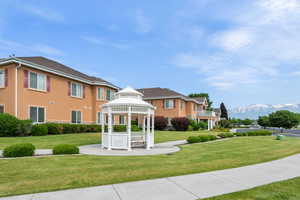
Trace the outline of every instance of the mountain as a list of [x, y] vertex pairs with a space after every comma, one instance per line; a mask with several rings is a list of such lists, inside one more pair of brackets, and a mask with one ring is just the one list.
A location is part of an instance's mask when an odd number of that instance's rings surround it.
[[300, 113], [300, 104], [280, 104], [276, 105], [262, 104], [255, 104], [247, 106], [234, 108], [233, 109], [229, 109], [229, 115], [231, 118], [235, 118], [246, 119], [244, 118], [256, 119], [260, 116], [268, 115], [269, 114], [276, 111], [281, 110], [288, 110], [293, 112]]

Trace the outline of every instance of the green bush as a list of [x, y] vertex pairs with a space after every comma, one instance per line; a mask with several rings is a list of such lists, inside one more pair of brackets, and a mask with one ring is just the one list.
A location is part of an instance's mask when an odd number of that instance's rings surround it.
[[33, 124], [32, 126], [32, 121], [30, 120], [19, 120], [19, 125], [17, 133], [19, 133], [16, 135], [21, 136], [29, 136], [31, 133], [32, 128]]
[[234, 137], [234, 134], [228, 132], [226, 133], [221, 133], [217, 135], [221, 138], [227, 138]]
[[19, 143], [21, 144], [16, 144], [6, 147], [3, 152], [3, 156], [6, 157], [17, 157], [32, 156], [34, 155], [35, 147], [35, 146], [29, 143]]
[[209, 137], [210, 142], [211, 141], [219, 139], [216, 137], [218, 136], [212, 135], [208, 135]]
[[63, 134], [64, 128], [63, 130], [63, 126], [62, 124], [54, 123], [46, 123], [45, 125], [47, 126], [48, 130], [48, 134], [52, 135]]
[[272, 132], [271, 132], [267, 130], [258, 130], [254, 131], [251, 131], [247, 132], [247, 135], [250, 136], [268, 136], [272, 135]]
[[53, 154], [55, 155], [64, 154], [79, 154], [79, 148], [77, 146], [70, 144], [61, 144], [54, 146], [53, 150]]
[[89, 132], [101, 132], [101, 125], [91, 124], [93, 125], [88, 125], [89, 129]]
[[126, 132], [127, 130], [127, 129], [126, 125], [114, 125], [113, 127], [113, 131], [116, 132]]
[[187, 139], [187, 141], [189, 144], [196, 143], [200, 142], [200, 138], [197, 136], [189, 136]]
[[132, 125], [131, 127], [131, 131], [136, 132], [140, 131], [141, 129], [137, 126], [139, 125]]
[[246, 132], [239, 132], [235, 133], [235, 136], [241, 137], [244, 136], [248, 136], [248, 133]]
[[0, 113], [0, 137], [7, 137], [14, 136], [18, 136], [18, 130], [20, 127], [20, 120], [19, 120], [15, 117], [11, 115], [6, 113], [2, 113], [1, 115]]
[[44, 136], [48, 134], [48, 128], [46, 124], [36, 124], [32, 126], [31, 135], [34, 136]]
[[199, 138], [199, 142], [205, 142], [210, 141], [210, 139], [209, 135], [199, 135], [198, 138]]
[[188, 128], [187, 132], [188, 131], [194, 131], [194, 130], [193, 126], [189, 125]]

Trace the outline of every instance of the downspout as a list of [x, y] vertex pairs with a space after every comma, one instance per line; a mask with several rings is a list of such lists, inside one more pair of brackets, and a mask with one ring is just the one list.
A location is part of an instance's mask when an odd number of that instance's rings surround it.
[[21, 66], [21, 65], [19, 62], [17, 66], [16, 65], [15, 76], [15, 115], [18, 119], [18, 70]]

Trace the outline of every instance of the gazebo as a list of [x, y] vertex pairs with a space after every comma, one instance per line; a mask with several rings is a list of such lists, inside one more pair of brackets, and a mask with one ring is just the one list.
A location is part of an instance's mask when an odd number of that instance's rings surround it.
[[[117, 149], [125, 149], [129, 151], [134, 147], [143, 147], [149, 150], [154, 146], [154, 115], [155, 107], [148, 103], [143, 100], [143, 94], [137, 91], [130, 87], [128, 87], [116, 93], [113, 100], [107, 103], [102, 105], [102, 147], [108, 150]], [[125, 116], [127, 125], [127, 132], [114, 132], [113, 127], [113, 122], [114, 116], [121, 116]], [[142, 128], [140, 132], [133, 132], [131, 129], [131, 122], [133, 117], [138, 120], [138, 125], [142, 124]], [[107, 129], [104, 127], [107, 120]]]

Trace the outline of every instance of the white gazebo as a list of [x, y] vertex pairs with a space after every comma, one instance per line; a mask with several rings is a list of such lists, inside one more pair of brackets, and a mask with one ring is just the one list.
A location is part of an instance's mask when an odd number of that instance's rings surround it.
[[[130, 87], [128, 87], [116, 93], [113, 100], [107, 103], [102, 105], [102, 147], [108, 150], [115, 149], [127, 149], [129, 152], [133, 147], [142, 146], [148, 150], [154, 146], [154, 115], [155, 107], [148, 103], [143, 100], [143, 94], [137, 91]], [[113, 119], [115, 115], [120, 115], [126, 117], [127, 128], [127, 132], [113, 132]], [[132, 132], [131, 125], [132, 117], [136, 117], [136, 119], [141, 120], [142, 118], [142, 128], [140, 132]], [[107, 130], [105, 130], [105, 119], [108, 119], [107, 126]]]

